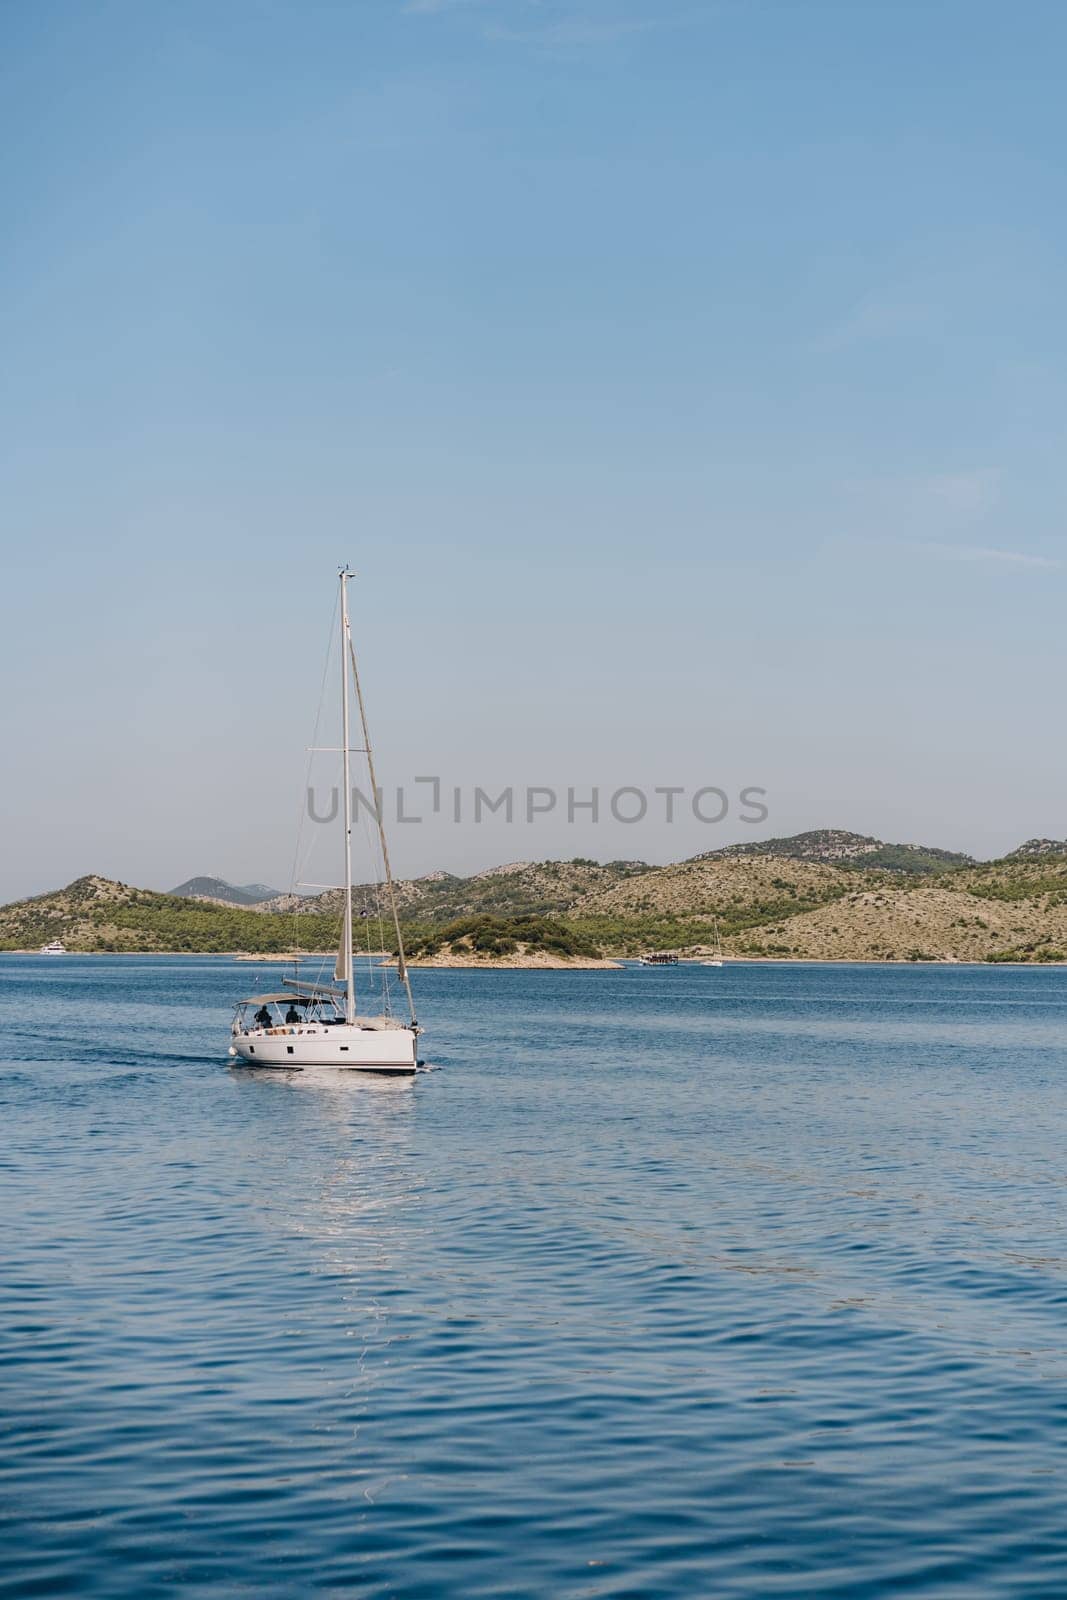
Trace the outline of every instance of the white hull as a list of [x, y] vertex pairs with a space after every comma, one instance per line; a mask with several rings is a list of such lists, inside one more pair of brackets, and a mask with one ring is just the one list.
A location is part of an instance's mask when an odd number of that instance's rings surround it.
[[347, 1070], [397, 1073], [414, 1073], [417, 1063], [417, 1034], [411, 1027], [362, 1025], [356, 1024], [329, 1027], [258, 1029], [232, 1034], [230, 1054], [251, 1066], [306, 1070], [310, 1069]]

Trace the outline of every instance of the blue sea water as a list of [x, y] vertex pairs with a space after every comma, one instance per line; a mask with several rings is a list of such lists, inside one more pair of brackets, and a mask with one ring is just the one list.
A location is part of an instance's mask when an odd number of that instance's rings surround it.
[[418, 973], [429, 1072], [410, 1081], [247, 1074], [225, 1065], [229, 1006], [256, 971], [222, 959], [0, 957], [0, 1101], [3, 1262], [0, 1289], [0, 1595], [135, 1597], [532, 1597], [1061, 1597], [1067, 1594], [1067, 1205], [1067, 971], [974, 968], [738, 967], [579, 973]]

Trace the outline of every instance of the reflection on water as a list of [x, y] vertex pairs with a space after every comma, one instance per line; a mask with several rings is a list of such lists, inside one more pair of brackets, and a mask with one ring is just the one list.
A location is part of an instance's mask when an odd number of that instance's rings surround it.
[[230, 1062], [227, 1066], [235, 1081], [256, 1084], [271, 1082], [310, 1089], [317, 1094], [334, 1094], [345, 1097], [377, 1093], [388, 1094], [402, 1094], [411, 1090], [418, 1074], [409, 1072], [402, 1075], [338, 1069], [317, 1069], [313, 1071], [298, 1068], [245, 1066]]
[[227, 962], [0, 958], [5, 1271], [0, 1281], [0, 1493], [19, 1534], [0, 1559], [0, 1593], [294, 1597], [630, 1595], [1059, 1596], [1067, 1591], [1067, 1542], [1061, 1512], [1066, 1429], [1063, 1338], [1067, 972], [727, 967], [582, 974], [419, 974], [430, 1050], [448, 1070], [407, 1079], [226, 1069], [230, 996], [249, 979]]
[[371, 1259], [377, 1267], [398, 1266], [393, 1253], [408, 1227], [407, 1217], [394, 1218], [394, 1213], [414, 1204], [418, 1193], [411, 1161], [415, 1077], [338, 1070], [313, 1072], [230, 1067], [234, 1080], [252, 1092], [279, 1089], [312, 1095], [311, 1108], [320, 1130], [317, 1145], [323, 1156], [299, 1205], [288, 1204], [281, 1214], [270, 1213], [275, 1225], [310, 1242], [310, 1259], [319, 1260], [328, 1271], [356, 1275]]

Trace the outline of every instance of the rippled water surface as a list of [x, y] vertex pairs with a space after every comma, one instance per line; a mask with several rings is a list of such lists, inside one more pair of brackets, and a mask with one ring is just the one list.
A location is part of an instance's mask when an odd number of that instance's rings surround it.
[[998, 969], [741, 967], [550, 974], [419, 973], [428, 1073], [408, 1082], [235, 1073], [224, 1064], [230, 1002], [256, 971], [221, 959], [24, 958], [0, 956], [3, 1269], [0, 1284], [0, 1595], [163, 1596], [576, 1597], [827, 1596], [1051, 1597], [1067, 1595], [1067, 1228], [1065, 1224], [1067, 972]]

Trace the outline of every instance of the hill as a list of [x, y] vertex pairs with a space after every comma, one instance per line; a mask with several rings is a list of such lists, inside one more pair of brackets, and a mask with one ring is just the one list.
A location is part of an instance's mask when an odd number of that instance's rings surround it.
[[593, 939], [564, 922], [532, 916], [503, 918], [482, 915], [456, 921], [425, 935], [411, 939], [408, 951], [409, 965], [581, 968], [616, 966], [614, 962], [604, 959], [602, 951]]
[[[704, 856], [648, 871], [638, 877], [588, 893], [572, 907], [569, 916], [608, 949], [634, 954], [648, 947], [670, 949], [700, 947], [713, 942], [715, 925], [729, 947], [731, 939], [749, 929], [795, 916], [840, 899], [856, 887], [857, 873], [816, 862], [771, 857]], [[881, 883], [883, 875], [871, 874], [868, 881]]]
[[644, 917], [652, 915], [712, 918], [739, 925], [794, 914], [845, 894], [855, 881], [837, 868], [813, 862], [747, 856], [743, 857], [699, 857], [646, 872], [634, 878], [592, 889], [572, 905], [572, 914], [578, 917]]
[[261, 883], [236, 886], [216, 877], [201, 876], [191, 878], [169, 892], [172, 897], [199, 899], [216, 903], [243, 906], [257, 905], [276, 899], [281, 892]]
[[[603, 864], [583, 858], [564, 861], [515, 862], [487, 869], [465, 878], [438, 871], [416, 879], [398, 880], [394, 886], [401, 917], [410, 922], [438, 926], [463, 917], [480, 916], [550, 915], [569, 911], [588, 894], [623, 883], [653, 870], [639, 861], [619, 861]], [[375, 917], [382, 892], [376, 884], [362, 884], [354, 889], [356, 907]], [[304, 903], [307, 909], [339, 913], [342, 895], [340, 890], [330, 890]], [[290, 909], [285, 903], [277, 909]]]
[[1036, 900], [1050, 907], [1058, 905], [1067, 895], [1067, 848], [1062, 854], [1039, 852], [1028, 854], [1017, 852], [1001, 860], [977, 864], [952, 874], [945, 881], [981, 899], [1011, 901]]
[[949, 879], [912, 888], [888, 887], [859, 891], [825, 907], [752, 930], [728, 946], [731, 954], [856, 961], [920, 960], [1049, 962], [1067, 960], [1067, 903], [1051, 907], [1035, 899], [1011, 902], [983, 901], [963, 887], [954, 888]]
[[707, 853], [698, 859], [723, 859], [755, 856], [816, 862], [841, 868], [856, 867], [915, 875], [926, 875], [973, 863], [973, 858], [965, 854], [947, 851], [934, 847], [909, 844], [896, 844], [838, 829], [819, 829], [788, 837], [731, 846]]
[[298, 945], [305, 949], [330, 949], [337, 943], [338, 917], [317, 914], [298, 919], [265, 917], [257, 910], [156, 893], [90, 874], [62, 889], [0, 908], [0, 949], [35, 949], [57, 937], [72, 951], [282, 952]]
[[[883, 843], [865, 836], [826, 831], [718, 851], [659, 868], [635, 861], [512, 862], [465, 878], [441, 872], [397, 884], [398, 902], [413, 958], [451, 963], [570, 964], [650, 948], [701, 949], [713, 944], [716, 925], [728, 956], [822, 959], [1050, 961], [1067, 958], [1067, 850], [1054, 841], [1032, 841], [999, 861], [980, 863], [957, 854]], [[305, 901], [286, 896], [248, 906], [147, 891], [97, 876], [86, 876], [66, 888], [0, 908], [0, 949], [34, 949], [58, 937], [72, 950], [279, 953], [290, 949], [331, 950], [339, 932], [340, 895], [334, 890]], [[388, 921], [377, 922], [378, 887], [366, 884], [356, 892], [363, 946], [389, 945]], [[948, 863], [936, 872], [915, 863], [888, 865], [885, 851], [908, 851]]]

